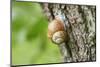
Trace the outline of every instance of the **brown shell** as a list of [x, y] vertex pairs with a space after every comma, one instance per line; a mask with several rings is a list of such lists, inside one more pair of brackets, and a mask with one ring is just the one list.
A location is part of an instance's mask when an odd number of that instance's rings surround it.
[[[60, 31], [56, 32], [53, 34], [52, 41], [57, 44], [62, 44], [60, 43], [66, 42], [68, 37], [67, 38], [67, 33], [64, 31]], [[58, 41], [58, 39], [59, 39], [59, 40]]]
[[64, 31], [64, 26], [63, 22], [59, 19], [57, 19], [53, 20], [50, 24], [49, 22], [48, 29], [48, 36], [51, 40], [51, 38], [55, 32], [60, 31]]

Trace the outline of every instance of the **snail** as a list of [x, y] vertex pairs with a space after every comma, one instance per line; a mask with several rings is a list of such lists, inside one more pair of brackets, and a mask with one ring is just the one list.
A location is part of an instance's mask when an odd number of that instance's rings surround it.
[[67, 41], [67, 33], [65, 29], [65, 26], [63, 20], [60, 19], [62, 18], [56, 17], [55, 18], [53, 21], [49, 23], [48, 28], [48, 38], [52, 40], [51, 41], [57, 44], [59, 44], [63, 43]]

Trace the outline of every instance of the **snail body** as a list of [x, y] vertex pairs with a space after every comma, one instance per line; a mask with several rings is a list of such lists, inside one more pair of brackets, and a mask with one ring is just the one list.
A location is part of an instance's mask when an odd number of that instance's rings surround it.
[[59, 18], [55, 18], [55, 20], [53, 20], [53, 21], [49, 23], [48, 28], [48, 38], [50, 38], [54, 43], [59, 44], [60, 44], [66, 41], [67, 40], [66, 36], [67, 38], [67, 33], [66, 33], [63, 21]]

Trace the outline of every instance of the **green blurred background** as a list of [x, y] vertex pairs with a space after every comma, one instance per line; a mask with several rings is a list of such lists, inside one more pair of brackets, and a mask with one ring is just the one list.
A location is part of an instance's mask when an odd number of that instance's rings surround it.
[[52, 43], [47, 37], [47, 30], [48, 22], [46, 16], [45, 18], [41, 7], [39, 3], [27, 2], [17, 2], [14, 0], [12, 0], [12, 20], [11, 24], [12, 38], [12, 65], [16, 65], [37, 64], [55, 63], [59, 63], [61, 61], [61, 57], [60, 52], [58, 46]]

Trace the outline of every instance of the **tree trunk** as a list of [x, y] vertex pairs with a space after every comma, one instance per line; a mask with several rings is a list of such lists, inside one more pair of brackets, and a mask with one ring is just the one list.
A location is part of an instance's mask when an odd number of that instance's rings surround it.
[[43, 10], [46, 16], [47, 18], [48, 16], [48, 21], [50, 22], [55, 19], [55, 16], [58, 15], [65, 18], [64, 21], [66, 25], [66, 32], [67, 32], [69, 37], [69, 41], [62, 45], [58, 45], [61, 51], [62, 57], [63, 57], [63, 61], [61, 62], [74, 62], [89, 61], [95, 61], [96, 59], [96, 30], [95, 32], [96, 28], [96, 6], [90, 5], [92, 6], [86, 5], [76, 5], [64, 4], [60, 4], [44, 3], [46, 4], [42, 4]]

